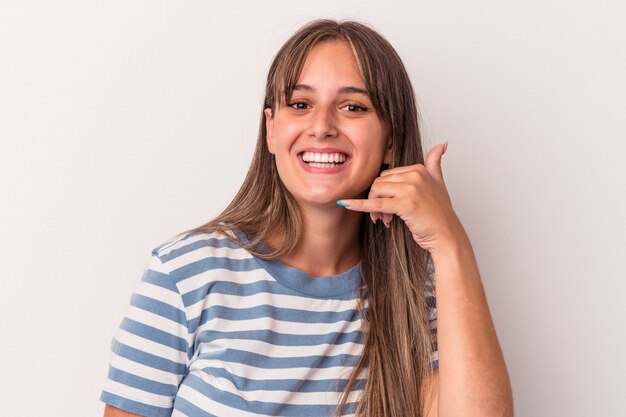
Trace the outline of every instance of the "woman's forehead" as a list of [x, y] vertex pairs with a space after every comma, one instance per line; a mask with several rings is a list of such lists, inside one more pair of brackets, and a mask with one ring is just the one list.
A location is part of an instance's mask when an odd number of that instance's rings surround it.
[[312, 70], [329, 70], [337, 73], [350, 74], [362, 80], [362, 75], [359, 63], [355, 56], [353, 49], [349, 43], [343, 40], [326, 40], [317, 43], [308, 53], [304, 58], [304, 62], [300, 72], [299, 79], [305, 76]]
[[357, 61], [348, 43], [344, 41], [336, 40], [321, 42], [314, 46], [305, 58], [300, 71], [295, 80], [284, 79], [283, 84], [283, 93], [287, 91], [299, 91], [316, 93], [327, 88], [332, 88], [338, 94], [360, 94], [369, 95], [368, 91]]

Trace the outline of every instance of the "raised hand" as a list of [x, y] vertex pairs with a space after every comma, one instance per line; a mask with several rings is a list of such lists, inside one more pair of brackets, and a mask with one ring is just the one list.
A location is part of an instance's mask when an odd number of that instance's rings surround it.
[[337, 204], [356, 211], [369, 212], [373, 223], [380, 219], [388, 227], [394, 215], [402, 219], [411, 232], [416, 242], [423, 248], [431, 252], [444, 245], [450, 244], [460, 233], [464, 233], [461, 223], [454, 211], [443, 177], [441, 165], [441, 159], [447, 148], [447, 142], [433, 147], [428, 153], [424, 164], [397, 167], [383, 171], [375, 180], [372, 185], [367, 199], [352, 199], [338, 200]]

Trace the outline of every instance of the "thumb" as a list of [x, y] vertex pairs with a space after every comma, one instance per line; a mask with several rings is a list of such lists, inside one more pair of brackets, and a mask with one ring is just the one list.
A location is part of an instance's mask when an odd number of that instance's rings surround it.
[[444, 183], [444, 181], [441, 164], [442, 155], [446, 152], [448, 144], [447, 141], [442, 144], [440, 144], [432, 148], [427, 155], [425, 162], [425, 166], [430, 175], [439, 182]]

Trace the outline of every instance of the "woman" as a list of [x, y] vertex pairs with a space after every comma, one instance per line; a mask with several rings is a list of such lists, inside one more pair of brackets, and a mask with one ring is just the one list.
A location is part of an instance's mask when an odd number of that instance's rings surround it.
[[[283, 45], [270, 67], [257, 147], [247, 178], [231, 204], [213, 221], [178, 236], [153, 251], [150, 265], [131, 300], [131, 307], [114, 339], [109, 376], [101, 398], [106, 403], [105, 416], [153, 415], [222, 416], [322, 416], [354, 414], [360, 416], [512, 416], [510, 385], [469, 239], [454, 211], [442, 177], [441, 158], [448, 144], [434, 146], [424, 160], [412, 87], [400, 58], [385, 39], [362, 23], [319, 20], [304, 26]], [[433, 300], [436, 280], [437, 309]]]

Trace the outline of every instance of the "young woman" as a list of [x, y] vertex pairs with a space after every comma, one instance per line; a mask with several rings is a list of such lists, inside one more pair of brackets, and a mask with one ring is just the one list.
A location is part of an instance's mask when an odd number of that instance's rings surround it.
[[131, 300], [131, 305], [114, 339], [109, 374], [101, 398], [106, 403], [105, 416], [311, 416], [356, 415], [365, 417], [448, 416], [509, 416], [513, 414], [510, 383], [490, 314], [470, 241], [454, 211], [442, 175], [441, 160], [448, 143], [436, 145], [424, 159], [413, 90], [403, 64], [392, 46], [374, 30], [360, 23], [317, 20], [301, 28], [278, 51], [269, 72], [257, 146], [248, 175], [235, 199], [217, 218], [154, 249], [150, 263]]

